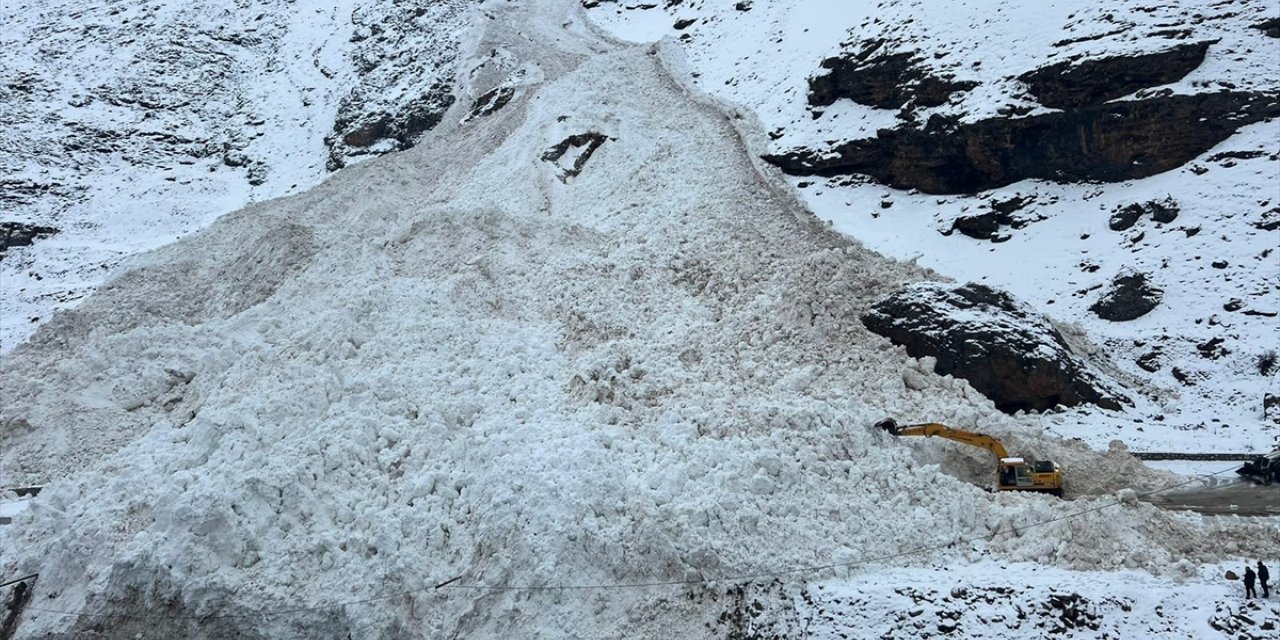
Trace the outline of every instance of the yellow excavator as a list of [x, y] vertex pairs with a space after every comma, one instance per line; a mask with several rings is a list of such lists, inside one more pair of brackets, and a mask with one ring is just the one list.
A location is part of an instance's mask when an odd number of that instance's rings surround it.
[[1048, 493], [1059, 497], [1063, 496], [1064, 470], [1050, 461], [1037, 461], [1019, 457], [1011, 457], [1000, 441], [988, 435], [952, 428], [936, 423], [926, 423], [900, 426], [892, 419], [885, 419], [875, 425], [895, 436], [911, 436], [938, 437], [987, 449], [995, 455], [997, 462], [997, 491], [1031, 491]]

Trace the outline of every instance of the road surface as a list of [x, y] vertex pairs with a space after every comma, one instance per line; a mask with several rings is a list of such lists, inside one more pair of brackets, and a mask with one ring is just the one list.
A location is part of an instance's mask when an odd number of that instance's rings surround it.
[[1165, 509], [1192, 511], [1209, 515], [1274, 516], [1280, 516], [1280, 485], [1262, 486], [1234, 476], [1206, 477], [1201, 483], [1148, 496], [1146, 500]]

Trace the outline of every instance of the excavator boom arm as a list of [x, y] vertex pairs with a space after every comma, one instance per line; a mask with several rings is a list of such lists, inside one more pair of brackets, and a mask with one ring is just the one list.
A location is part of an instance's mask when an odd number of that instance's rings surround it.
[[1009, 457], [1008, 452], [999, 441], [988, 435], [953, 428], [937, 423], [924, 423], [899, 427], [895, 424], [882, 426], [892, 434], [898, 436], [911, 436], [938, 437], [988, 449], [996, 456], [997, 460]]

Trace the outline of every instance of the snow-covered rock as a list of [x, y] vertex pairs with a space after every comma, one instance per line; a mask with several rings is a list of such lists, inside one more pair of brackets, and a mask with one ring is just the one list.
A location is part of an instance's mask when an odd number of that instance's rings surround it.
[[915, 283], [876, 302], [861, 318], [868, 329], [903, 346], [911, 357], [933, 359], [935, 373], [962, 378], [993, 401], [995, 407], [1005, 412], [1038, 411], [1087, 403], [1118, 411], [1127, 398], [1073, 352], [1053, 325], [1005, 293], [982, 285], [951, 286], [935, 283]]

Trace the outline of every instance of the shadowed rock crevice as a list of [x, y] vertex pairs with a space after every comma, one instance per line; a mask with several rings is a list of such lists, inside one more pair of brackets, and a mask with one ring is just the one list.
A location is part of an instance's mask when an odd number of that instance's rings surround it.
[[1078, 63], [1067, 61], [1043, 67], [1019, 76], [1039, 102], [1048, 107], [1066, 109], [1098, 104], [1124, 96], [1141, 89], [1176, 82], [1198, 67], [1202, 63], [1211, 43], [1200, 42], [1180, 45], [1159, 52], [1130, 56], [1119, 56], [1089, 60]]
[[924, 129], [904, 128], [880, 131], [876, 138], [854, 140], [823, 149], [803, 148], [763, 157], [789, 174], [829, 176], [863, 174], [896, 188], [915, 188], [930, 194], [959, 194], [991, 189], [1032, 178], [1061, 182], [1096, 181], [1112, 182], [1145, 177], [1177, 168], [1229, 137], [1240, 127], [1280, 115], [1280, 95], [1243, 92], [1222, 92], [1209, 94], [1172, 95], [1137, 101], [1114, 103], [1020, 118], [992, 118], [970, 123], [958, 123], [938, 117], [932, 118]]
[[1060, 334], [1047, 320], [1003, 292], [978, 284], [955, 286], [936, 283], [919, 283], [905, 288], [877, 302], [861, 319], [866, 328], [906, 348], [908, 354], [915, 358], [936, 357], [935, 373], [966, 379], [977, 390], [992, 400], [998, 410], [1010, 413], [1022, 410], [1042, 410], [1088, 403], [1117, 411], [1127, 399], [1113, 390], [1081, 360], [1074, 355]]

